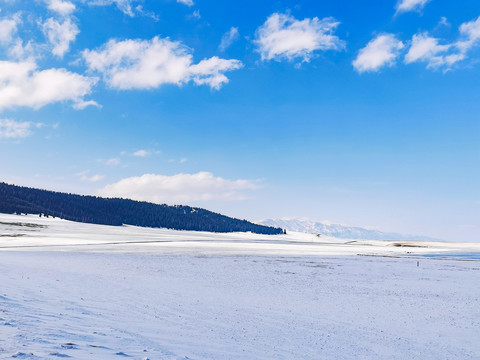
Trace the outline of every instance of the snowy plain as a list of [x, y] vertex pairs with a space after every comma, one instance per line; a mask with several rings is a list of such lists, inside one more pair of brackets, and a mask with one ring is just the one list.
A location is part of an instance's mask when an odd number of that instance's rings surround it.
[[220, 234], [140, 228], [130, 226], [116, 227], [75, 223], [57, 219], [0, 214], [0, 358], [39, 359], [273, 359], [480, 359], [480, 261], [423, 257], [430, 254], [480, 253], [480, 243], [361, 241], [331, 238], [299, 233], [272, 236], [244, 233]]

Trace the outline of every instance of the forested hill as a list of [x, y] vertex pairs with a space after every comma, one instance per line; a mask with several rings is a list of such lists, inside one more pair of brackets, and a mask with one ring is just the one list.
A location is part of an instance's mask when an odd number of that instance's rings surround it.
[[261, 234], [281, 234], [282, 229], [254, 224], [245, 220], [235, 219], [203, 209], [186, 206], [172, 206], [115, 198], [104, 198], [55, 192], [0, 183], [0, 212], [11, 214], [15, 213], [42, 214], [46, 216], [52, 216], [72, 221], [108, 225], [120, 226], [124, 224], [146, 227], [218, 232], [245, 232], [249, 231]]

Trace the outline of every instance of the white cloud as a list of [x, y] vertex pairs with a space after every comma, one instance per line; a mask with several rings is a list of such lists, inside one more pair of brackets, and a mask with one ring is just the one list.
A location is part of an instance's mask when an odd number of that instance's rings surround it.
[[125, 178], [113, 184], [108, 185], [97, 191], [97, 195], [108, 197], [119, 197], [128, 198], [141, 201], [148, 201], [158, 203], [187, 203], [195, 201], [222, 200], [228, 201], [241, 200], [248, 198], [240, 191], [245, 190], [254, 190], [259, 188], [257, 181], [245, 180], [227, 180], [220, 177], [215, 177], [212, 173], [206, 172], [200, 172], [193, 174], [185, 174], [183, 173], [170, 176], [151, 174], [146, 174], [136, 177]]
[[405, 57], [406, 64], [420, 60], [426, 60], [430, 59], [437, 54], [446, 51], [451, 47], [448, 45], [438, 45], [438, 39], [429, 36], [425, 33], [421, 34], [417, 34], [413, 36], [411, 46], [408, 52]]
[[442, 16], [437, 26], [443, 26], [450, 27], [451, 25], [448, 21], [447, 17]]
[[133, 156], [138, 157], [145, 157], [149, 155], [150, 153], [148, 151], [144, 150], [138, 150], [133, 153]]
[[142, 16], [148, 17], [154, 20], [155, 21], [159, 21], [160, 17], [156, 13], [152, 11], [144, 10], [142, 5], [138, 5], [135, 7], [136, 13]]
[[461, 24], [459, 29], [460, 33], [465, 39], [460, 40], [456, 45], [462, 52], [466, 52], [476, 45], [480, 39], [480, 16], [475, 20], [469, 22]]
[[229, 82], [228, 78], [224, 74], [224, 72], [239, 69], [243, 64], [237, 60], [230, 60], [224, 59], [214, 56], [214, 57], [200, 61], [200, 63], [189, 66], [189, 77], [196, 85], [207, 85], [214, 89], [220, 89], [222, 85]]
[[173, 158], [166, 161], [169, 163], [175, 163], [177, 162], [181, 164], [186, 163], [188, 160], [188, 158], [181, 158], [177, 160]]
[[82, 178], [83, 181], [96, 182], [100, 181], [105, 178], [103, 177], [105, 176], [97, 174], [95, 175], [94, 175], [90, 177], [88, 177]]
[[404, 45], [401, 41], [397, 40], [393, 34], [384, 34], [378, 36], [369, 42], [366, 47], [360, 50], [358, 56], [353, 62], [354, 68], [360, 73], [368, 71], [376, 71], [385, 66], [394, 66], [395, 61]]
[[237, 27], [231, 27], [230, 30], [223, 35], [219, 46], [219, 50], [223, 52], [224, 51], [234, 43], [239, 37], [239, 32]]
[[422, 10], [426, 3], [430, 1], [431, 0], [399, 0], [396, 7], [397, 11], [397, 13], [413, 11], [418, 11]]
[[428, 67], [436, 67], [440, 66], [447, 61], [446, 56], [439, 56], [440, 53], [444, 53], [450, 49], [452, 45], [439, 45], [438, 39], [429, 36], [425, 33], [417, 34], [413, 36], [411, 45], [409, 50], [405, 57], [405, 62], [407, 64], [419, 61], [423, 61], [428, 63]]
[[198, 10], [194, 10], [194, 11], [191, 15], [187, 16], [190, 18], [197, 19], [201, 19], [200, 11], [197, 9]]
[[137, 0], [91, 0], [87, 3], [90, 5], [101, 6], [106, 6], [115, 4], [119, 10], [123, 12], [125, 14], [131, 17], [135, 16], [133, 4]]
[[192, 6], [194, 5], [194, 1], [192, 0], [177, 0], [177, 3], [180, 3], [188, 6]]
[[165, 84], [181, 85], [191, 81], [198, 85], [205, 84], [215, 89], [219, 89], [223, 84], [229, 82], [224, 72], [238, 69], [243, 66], [239, 60], [229, 60], [213, 57], [192, 65], [192, 56], [187, 48], [180, 43], [156, 37], [151, 40], [129, 40], [121, 41], [111, 40], [98, 50], [84, 50], [83, 56], [90, 70], [101, 72], [109, 86], [120, 89], [144, 89], [155, 88]]
[[13, 45], [8, 49], [8, 54], [11, 58], [19, 60], [32, 59], [36, 58], [35, 57], [35, 51], [31, 41], [28, 42], [24, 45], [22, 40], [18, 39], [17, 39]]
[[72, 105], [73, 108], [77, 110], [82, 110], [86, 108], [86, 107], [93, 106], [99, 108], [103, 107], [95, 101], [93, 100], [84, 101], [80, 100]]
[[20, 18], [18, 15], [14, 15], [12, 18], [0, 20], [0, 43], [4, 44], [8, 44], [9, 43], [13, 40], [13, 37], [17, 31], [18, 24], [20, 23]]
[[159, 19], [158, 15], [153, 12], [144, 9], [140, 3], [144, 3], [144, 0], [82, 0], [89, 5], [94, 6], [107, 6], [114, 5], [121, 11], [126, 15], [132, 17], [138, 16], [142, 16], [149, 17], [156, 21]]
[[30, 107], [36, 109], [40, 108], [48, 104], [65, 101], [71, 101], [75, 104], [80, 104], [84, 102], [83, 97], [91, 93], [92, 88], [96, 82], [96, 79], [70, 72], [64, 69], [50, 69], [38, 71], [35, 63], [26, 61], [22, 62], [0, 61], [0, 111], [8, 108], [21, 107]]
[[304, 61], [308, 62], [316, 50], [338, 50], [344, 47], [344, 42], [337, 37], [333, 33], [340, 23], [332, 18], [325, 18], [320, 20], [316, 17], [302, 20], [297, 20], [292, 16], [287, 14], [273, 13], [262, 26], [257, 29], [255, 42], [261, 55], [262, 60], [279, 60], [283, 59], [292, 60], [300, 58]]
[[33, 59], [35, 55], [34, 47], [30, 39], [24, 46], [24, 43], [16, 34], [18, 30], [18, 27], [22, 22], [20, 13], [17, 13], [10, 17], [0, 20], [0, 44], [5, 46], [6, 53], [9, 59], [15, 59], [19, 60], [28, 58]]
[[405, 57], [405, 63], [422, 62], [427, 62], [427, 68], [442, 69], [446, 71], [450, 70], [455, 64], [467, 58], [467, 54], [473, 47], [477, 46], [480, 40], [480, 16], [476, 19], [462, 24], [459, 29], [460, 37], [458, 41], [443, 45], [439, 45], [439, 40], [428, 35], [427, 33], [415, 34], [412, 39], [410, 48]]
[[0, 119], [0, 138], [7, 139], [15, 139], [29, 137], [32, 133], [31, 128], [35, 125], [30, 122], [18, 122], [13, 120], [7, 119]]
[[116, 158], [111, 158], [104, 161], [104, 163], [108, 166], [117, 166], [121, 164], [121, 163], [120, 159]]
[[43, 24], [42, 28], [45, 35], [53, 46], [52, 53], [59, 57], [63, 57], [65, 53], [69, 50], [70, 43], [74, 41], [79, 32], [78, 27], [69, 19], [64, 20], [62, 24], [56, 20], [52, 18], [50, 18]]
[[101, 159], [97, 159], [98, 162], [103, 164], [107, 166], [115, 167], [121, 165], [122, 163], [120, 159], [118, 158], [113, 158], [105, 159], [99, 158]]
[[81, 181], [92, 182], [96, 182], [100, 181], [105, 178], [103, 177], [105, 176], [97, 174], [95, 175], [89, 176], [90, 170], [86, 170], [76, 174], [75, 175], [80, 178]]
[[59, 13], [60, 15], [67, 16], [74, 12], [76, 8], [74, 4], [69, 1], [55, 0], [46, 0], [48, 9], [53, 11]]

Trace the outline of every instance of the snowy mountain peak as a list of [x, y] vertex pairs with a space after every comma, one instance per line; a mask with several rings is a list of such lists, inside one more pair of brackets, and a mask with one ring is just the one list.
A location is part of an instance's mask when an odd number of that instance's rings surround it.
[[341, 224], [337, 224], [327, 221], [318, 221], [303, 217], [303, 218], [286, 218], [268, 219], [257, 221], [257, 223], [268, 226], [279, 227], [291, 231], [318, 234], [340, 238], [353, 239], [380, 240], [400, 240], [404, 241], [413, 240], [432, 241], [439, 240], [424, 236], [407, 235], [396, 233], [384, 232], [364, 227], [358, 227]]

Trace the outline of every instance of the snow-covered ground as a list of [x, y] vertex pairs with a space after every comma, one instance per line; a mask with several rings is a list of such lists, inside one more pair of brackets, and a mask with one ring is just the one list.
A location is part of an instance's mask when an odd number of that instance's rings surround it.
[[68, 357], [75, 359], [372, 359], [480, 359], [480, 262], [427, 258], [415, 255], [458, 252], [480, 252], [480, 244], [430, 243], [408, 243], [373, 241], [349, 241], [298, 233], [274, 236], [247, 234], [216, 234], [130, 227], [109, 227], [27, 216], [0, 215], [0, 358], [49, 359]]

